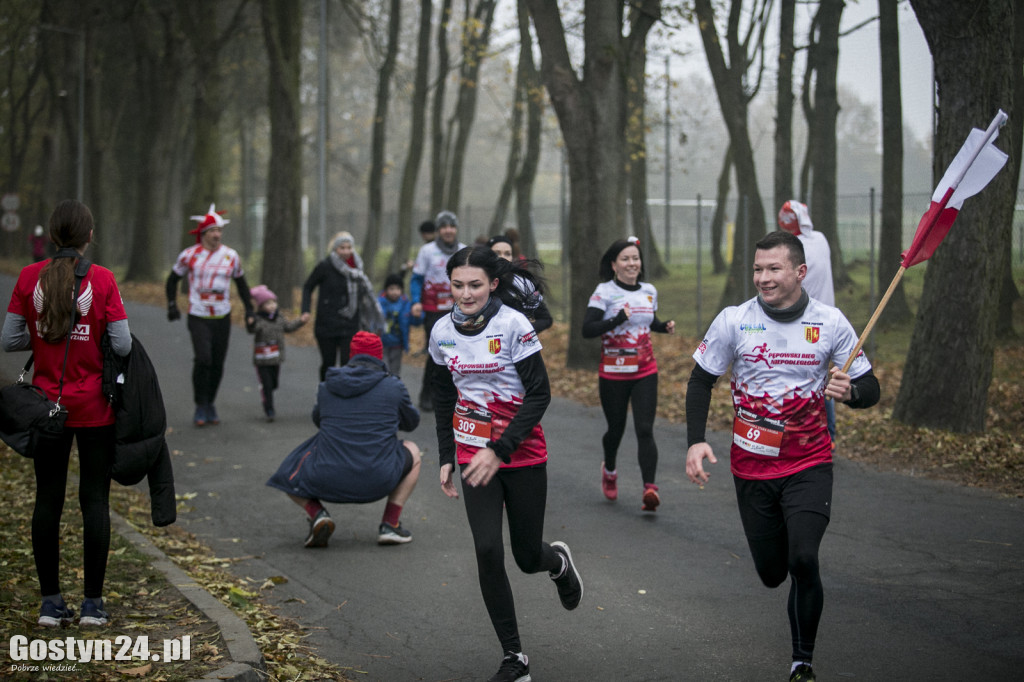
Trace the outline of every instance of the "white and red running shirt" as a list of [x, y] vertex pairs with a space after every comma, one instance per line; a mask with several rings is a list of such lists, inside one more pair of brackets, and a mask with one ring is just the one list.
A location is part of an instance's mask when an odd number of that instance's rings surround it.
[[200, 243], [182, 250], [171, 270], [180, 277], [188, 276], [189, 288], [189, 315], [206, 318], [220, 318], [230, 314], [231, 306], [229, 291], [232, 280], [243, 275], [242, 265], [237, 252], [227, 246], [221, 245], [214, 251], [208, 251]]
[[102, 390], [103, 355], [100, 340], [109, 323], [127, 319], [123, 304], [114, 276], [110, 270], [93, 264], [81, 284], [77, 306], [80, 317], [73, 327], [69, 344], [66, 335], [60, 342], [48, 343], [39, 335], [39, 321], [45, 298], [39, 283], [39, 276], [48, 259], [22, 268], [7, 311], [25, 317], [34, 356], [32, 383], [42, 388], [50, 400], [57, 400], [65, 354], [67, 346], [67, 365], [63, 375], [63, 390], [60, 403], [68, 409], [66, 425], [70, 427], [96, 427], [114, 423], [114, 413]]
[[603, 310], [603, 320], [613, 319], [628, 303], [631, 316], [623, 323], [602, 335], [602, 352], [599, 376], [606, 379], [619, 380], [639, 379], [658, 372], [651, 341], [651, 324], [654, 320], [657, 309], [657, 291], [652, 284], [641, 282], [639, 290], [631, 291], [621, 287], [612, 280], [599, 284], [589, 298], [588, 307]]
[[[429, 351], [434, 362], [445, 366], [451, 374], [458, 393], [453, 422], [455, 435], [457, 460], [460, 465], [468, 463], [476, 452], [490, 441], [497, 441], [523, 404], [525, 389], [514, 363], [541, 351], [541, 342], [527, 317], [504, 304], [478, 335], [464, 335], [457, 330], [449, 314], [437, 321], [431, 333]], [[542, 427], [538, 423], [510, 456], [510, 463], [500, 465], [504, 468], [536, 465], [547, 461], [546, 443]]]
[[[731, 390], [735, 414], [731, 451], [732, 474], [745, 479], [771, 479], [787, 476], [815, 465], [831, 461], [831, 442], [827, 429], [823, 394], [830, 362], [842, 367], [856, 344], [857, 335], [840, 310], [810, 298], [802, 317], [792, 322], [778, 322], [771, 319], [754, 298], [738, 306], [727, 307], [718, 314], [693, 356], [697, 363], [710, 374], [721, 376], [732, 366]], [[867, 373], [872, 367], [861, 351], [852, 364], [848, 374], [855, 379]]]
[[[413, 274], [424, 276], [423, 284], [420, 301], [424, 310], [430, 312], [440, 312], [452, 310], [454, 303], [446, 268], [450, 255], [445, 253], [439, 248], [436, 239], [420, 247], [413, 269]], [[465, 245], [459, 242], [454, 252], [462, 249]]]

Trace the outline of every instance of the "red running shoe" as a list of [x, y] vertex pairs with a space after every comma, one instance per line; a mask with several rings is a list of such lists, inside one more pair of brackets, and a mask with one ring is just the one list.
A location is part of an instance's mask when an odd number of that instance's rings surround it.
[[604, 463], [602, 463], [602, 490], [606, 498], [611, 501], [615, 501], [617, 498], [617, 473], [609, 473], [605, 468]]
[[660, 504], [660, 497], [658, 493], [658, 487], [653, 484], [645, 484], [645, 488], [642, 499], [643, 504], [642, 511], [654, 512]]

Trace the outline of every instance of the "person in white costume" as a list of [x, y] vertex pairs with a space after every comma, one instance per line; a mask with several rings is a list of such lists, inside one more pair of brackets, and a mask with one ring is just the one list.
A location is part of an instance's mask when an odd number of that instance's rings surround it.
[[[784, 203], [778, 214], [778, 225], [784, 230], [798, 237], [804, 248], [807, 267], [807, 275], [802, 283], [809, 296], [834, 307], [835, 301], [831, 262], [830, 249], [827, 239], [821, 232], [815, 231], [806, 205], [794, 199]], [[834, 401], [826, 399], [826, 412], [828, 431], [834, 442], [836, 434]]]

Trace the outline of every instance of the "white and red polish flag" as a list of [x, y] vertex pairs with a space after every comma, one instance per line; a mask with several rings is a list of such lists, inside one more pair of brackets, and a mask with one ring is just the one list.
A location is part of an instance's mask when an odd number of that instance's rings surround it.
[[966, 141], [950, 164], [933, 194], [930, 207], [920, 221], [911, 245], [902, 255], [902, 268], [908, 268], [929, 259], [948, 232], [965, 200], [981, 191], [1003, 167], [1008, 159], [1007, 155], [992, 144], [998, 135], [998, 129], [1007, 121], [1007, 114], [1000, 110], [986, 131], [972, 129]]

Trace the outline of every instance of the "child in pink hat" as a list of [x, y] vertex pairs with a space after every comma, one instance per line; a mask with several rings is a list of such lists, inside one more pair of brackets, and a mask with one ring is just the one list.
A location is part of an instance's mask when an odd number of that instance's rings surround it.
[[263, 408], [268, 421], [273, 421], [276, 415], [274, 410], [273, 393], [279, 385], [280, 365], [284, 362], [285, 342], [285, 334], [290, 333], [303, 326], [304, 322], [300, 319], [289, 321], [279, 313], [276, 294], [263, 284], [250, 288], [250, 296], [256, 309], [256, 313], [252, 324], [248, 326], [248, 331], [254, 335], [254, 346], [253, 361], [257, 371]]

